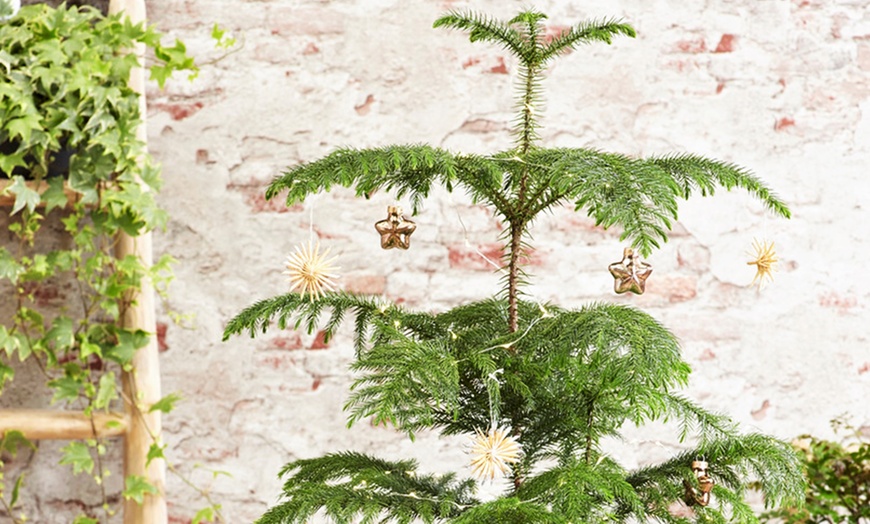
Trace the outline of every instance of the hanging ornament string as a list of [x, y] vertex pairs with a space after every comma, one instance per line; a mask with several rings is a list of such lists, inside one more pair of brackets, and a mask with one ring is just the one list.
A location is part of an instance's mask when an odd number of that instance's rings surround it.
[[506, 268], [492, 260], [470, 242], [468, 230], [454, 201], [451, 195], [450, 199], [456, 213], [459, 222], [463, 230], [464, 242], [466, 247], [473, 249], [477, 255], [478, 255], [502, 274], [507, 274], [508, 272]]

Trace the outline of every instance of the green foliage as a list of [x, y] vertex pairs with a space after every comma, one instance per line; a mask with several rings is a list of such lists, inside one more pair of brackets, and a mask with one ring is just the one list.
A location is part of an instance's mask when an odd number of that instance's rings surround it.
[[785, 507], [767, 512], [762, 517], [765, 522], [776, 521], [788, 524], [860, 524], [870, 521], [870, 439], [859, 429], [852, 427], [844, 417], [833, 420], [831, 425], [839, 435], [845, 433], [841, 440], [831, 441], [808, 435], [801, 436], [792, 443], [799, 456], [808, 485], [806, 489], [806, 505], [802, 507]]
[[[124, 327], [122, 319], [146, 279], [163, 286], [171, 278], [170, 257], [164, 257], [148, 269], [137, 257], [114, 258], [118, 235], [135, 236], [165, 225], [166, 215], [156, 204], [155, 195], [160, 186], [160, 173], [136, 133], [142, 119], [138, 95], [128, 84], [132, 69], [142, 65], [133, 50], [140, 44], [148, 50], [150, 75], [161, 86], [176, 71], [197, 71], [182, 41], [164, 45], [163, 36], [152, 27], [132, 23], [122, 14], [105, 17], [91, 7], [62, 6], [56, 9], [39, 4], [25, 7], [0, 25], [0, 193], [11, 197], [12, 206], [3, 211], [10, 237], [18, 246], [0, 247], [0, 282], [12, 290], [9, 300], [17, 305], [13, 317], [0, 328], [0, 393], [14, 377], [13, 358], [40, 368], [53, 395], [51, 400], [88, 415], [120, 408], [120, 372], [132, 370], [133, 355], [150, 341], [153, 334]], [[105, 472], [100, 462], [107, 449], [100, 439], [64, 446], [61, 463], [70, 465], [75, 473], [89, 473], [100, 486]], [[142, 479], [130, 477], [123, 496], [138, 501], [155, 489]], [[73, 282], [63, 304], [46, 304], [44, 298], [63, 282]], [[108, 522], [113, 512], [103, 489], [104, 519], [81, 516], [76, 522]], [[152, 408], [167, 413], [179, 398], [169, 395]], [[44, 236], [51, 236], [61, 248], [50, 252], [38, 249]], [[51, 225], [59, 224], [66, 237], [57, 242], [57, 227], [41, 229], [51, 214]], [[22, 479], [17, 479], [14, 490], [16, 500]], [[233, 44], [222, 34], [224, 48]]]
[[125, 478], [125, 488], [122, 494], [125, 499], [131, 499], [140, 504], [142, 503], [146, 494], [158, 494], [159, 490], [153, 485], [148, 482], [144, 477], [132, 475]]
[[[519, 75], [513, 149], [487, 156], [456, 154], [426, 145], [392, 145], [370, 149], [342, 148], [323, 158], [288, 169], [267, 187], [267, 199], [285, 192], [288, 206], [336, 186], [353, 187], [358, 197], [383, 189], [411, 201], [415, 212], [436, 183], [450, 191], [460, 186], [475, 202], [488, 204], [504, 223], [506, 278], [501, 296], [465, 304], [439, 314], [412, 312], [379, 299], [332, 291], [311, 301], [293, 293], [262, 300], [241, 311], [227, 326], [223, 338], [246, 332], [253, 337], [273, 326], [314, 331], [321, 328], [328, 339], [349, 314], [353, 317], [356, 360], [350, 365], [355, 377], [345, 407], [350, 425], [362, 420], [393, 426], [413, 438], [420, 430], [433, 429], [445, 434], [472, 435], [495, 426], [504, 427], [523, 449], [501, 494], [491, 502], [474, 500], [474, 480], [420, 475], [412, 461], [391, 462], [350, 451], [290, 463], [283, 469], [284, 498], [258, 521], [264, 524], [302, 523], [319, 511], [334, 522], [566, 523], [575, 522], [758, 522], [743, 498], [748, 479], [756, 479], [769, 507], [799, 505], [803, 494], [797, 458], [787, 444], [759, 434], [742, 435], [727, 417], [708, 412], [678, 393], [690, 376], [675, 337], [648, 314], [630, 307], [598, 302], [574, 311], [521, 299], [522, 263], [529, 228], [539, 214], [567, 202], [591, 215], [601, 227], [620, 226], [623, 238], [646, 257], [666, 239], [678, 212], [677, 199], [712, 195], [717, 188], [743, 188], [777, 214], [789, 217], [789, 208], [745, 168], [689, 154], [640, 159], [582, 148], [547, 149], [538, 145], [537, 122], [541, 75], [549, 61], [584, 43], [611, 41], [617, 35], [635, 36], [631, 26], [610, 20], [582, 23], [553, 38], [544, 38], [543, 13], [527, 11], [506, 22], [474, 13], [450, 12], [434, 25], [469, 31], [471, 40], [498, 44], [519, 60]], [[625, 424], [641, 425], [651, 421], [672, 422], [688, 449], [664, 463], [629, 472], [607, 454], [606, 438], [618, 438]], [[689, 465], [702, 456], [709, 462], [716, 504], [694, 508], [694, 519], [673, 516], [669, 508], [685, 500], [684, 482], [697, 483]]]
[[78, 474], [84, 472], [91, 473], [94, 468], [94, 460], [87, 445], [83, 442], [75, 441], [61, 449], [63, 455], [59, 464], [68, 464], [72, 466], [74, 474]]
[[414, 460], [392, 462], [357, 453], [348, 452], [292, 462], [283, 468], [280, 475], [285, 478], [283, 501], [271, 509], [258, 520], [256, 524], [301, 524], [321, 509], [335, 522], [375, 522], [407, 524], [419, 519], [427, 523], [442, 521], [477, 503], [471, 496], [473, 481], [457, 482], [453, 473], [441, 476], [417, 475]]

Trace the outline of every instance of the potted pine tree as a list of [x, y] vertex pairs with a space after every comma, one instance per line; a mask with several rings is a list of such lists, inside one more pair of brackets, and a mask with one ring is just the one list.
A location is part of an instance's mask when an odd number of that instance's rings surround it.
[[[743, 188], [780, 216], [789, 217], [789, 209], [757, 177], [735, 165], [687, 154], [640, 158], [582, 148], [546, 148], [537, 135], [541, 78], [548, 64], [580, 45], [636, 35], [632, 26], [615, 21], [580, 23], [552, 39], [544, 38], [544, 13], [525, 11], [505, 22], [472, 12], [449, 12], [434, 25], [467, 31], [472, 40], [495, 44], [509, 51], [520, 64], [514, 147], [491, 155], [460, 154], [425, 145], [394, 145], [370, 149], [340, 149], [317, 161], [290, 168], [267, 187], [267, 199], [285, 192], [288, 206], [335, 186], [353, 187], [359, 197], [383, 189], [411, 199], [415, 210], [435, 184], [468, 192], [475, 202], [486, 204], [503, 223], [505, 245], [504, 286], [496, 296], [461, 305], [442, 313], [411, 311], [380, 298], [328, 290], [330, 267], [314, 247], [298, 251], [287, 267], [298, 290], [263, 300], [246, 308], [227, 324], [225, 338], [248, 331], [254, 337], [274, 324], [333, 332], [346, 314], [355, 317], [355, 380], [346, 406], [351, 424], [364, 420], [389, 424], [411, 436], [424, 429], [473, 438], [469, 470], [484, 479], [506, 476], [505, 490], [492, 501], [476, 498], [476, 481], [461, 471], [437, 476], [418, 471], [416, 462], [349, 451], [289, 462], [279, 473], [284, 482], [282, 499], [259, 519], [260, 524], [301, 524], [320, 511], [332, 522], [566, 523], [571, 522], [753, 522], [757, 520], [742, 496], [749, 480], [756, 479], [769, 507], [798, 505], [804, 496], [799, 463], [788, 444], [759, 433], [740, 433], [730, 419], [709, 412], [678, 392], [688, 381], [690, 370], [673, 335], [646, 312], [622, 304], [594, 303], [577, 310], [523, 299], [524, 265], [531, 226], [538, 215], [567, 202], [591, 215], [600, 226], [622, 228], [621, 239], [629, 244], [623, 261], [612, 266], [616, 290], [642, 293], [650, 267], [638, 257], [647, 257], [666, 239], [677, 216], [677, 201], [698, 193], [711, 196], [716, 188]], [[662, 463], [629, 472], [609, 453], [604, 441], [629, 421], [637, 425], [660, 420], [677, 421], [691, 448]], [[379, 225], [380, 234], [402, 236], [399, 227], [410, 222], [399, 213]], [[691, 517], [679, 516], [671, 510], [682, 503], [691, 507]]]

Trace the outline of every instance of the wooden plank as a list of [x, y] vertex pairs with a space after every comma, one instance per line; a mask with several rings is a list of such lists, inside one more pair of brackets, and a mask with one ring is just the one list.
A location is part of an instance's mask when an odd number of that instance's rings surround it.
[[7, 431], [16, 430], [22, 432], [27, 439], [34, 440], [59, 440], [88, 439], [96, 437], [109, 438], [123, 436], [128, 426], [127, 416], [122, 413], [95, 413], [92, 419], [81, 412], [49, 410], [5, 409], [0, 412], [0, 436]]
[[[12, 181], [8, 179], [0, 179], [0, 208], [11, 207], [14, 205], [15, 195], [5, 192], [6, 188], [12, 185]], [[65, 183], [64, 192], [67, 197], [68, 206], [70, 206], [79, 200], [82, 195], [70, 189]], [[48, 189], [48, 185], [44, 180], [38, 183], [33, 181], [24, 182], [29, 188], [41, 193]], [[40, 202], [37, 207], [45, 207], [45, 202]]]
[[[123, 321], [125, 328], [140, 329], [152, 334], [148, 345], [138, 350], [132, 360], [133, 371], [121, 376], [127, 399], [138, 403], [139, 413], [136, 406], [126, 405], [130, 418], [130, 424], [124, 443], [124, 474], [141, 476], [158, 489], [158, 494], [146, 494], [141, 505], [132, 499], [124, 501], [124, 524], [166, 524], [168, 520], [165, 493], [165, 482], [166, 468], [163, 460], [156, 459], [147, 464], [147, 453], [156, 436], [159, 440], [162, 431], [160, 411], [148, 412], [149, 407], [161, 398], [160, 376], [156, 330], [154, 290], [152, 285], [147, 279], [143, 279], [140, 291], [135, 296], [135, 303], [125, 311]], [[122, 258], [131, 254], [140, 258], [144, 265], [150, 266], [153, 260], [151, 235], [147, 232], [134, 237], [124, 234], [119, 235], [115, 256]], [[109, 6], [110, 13], [124, 12], [133, 23], [145, 23], [145, 0], [111, 0]], [[142, 122], [137, 130], [137, 136], [143, 142], [147, 141], [144, 118], [147, 113], [144, 92], [145, 77], [143, 68], [136, 68], [131, 72], [130, 87], [140, 95], [140, 111]], [[138, 46], [135, 50], [141, 61], [144, 61], [144, 47]]]

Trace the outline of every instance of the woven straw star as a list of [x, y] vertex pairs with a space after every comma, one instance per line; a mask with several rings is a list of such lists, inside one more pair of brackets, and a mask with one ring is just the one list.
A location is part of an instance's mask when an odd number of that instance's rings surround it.
[[760, 242], [754, 239], [753, 244], [754, 253], [750, 255], [754, 256], [754, 260], [747, 262], [748, 265], [756, 265], [757, 271], [752, 281], [749, 286], [752, 287], [757, 281], [759, 290], [763, 289], [767, 284], [773, 281], [773, 277], [772, 273], [777, 270], [777, 265], [779, 261], [775, 252], [774, 242]]
[[504, 476], [511, 472], [509, 464], [515, 463], [519, 461], [521, 450], [520, 446], [513, 438], [508, 435], [508, 430], [494, 427], [486, 433], [476, 428], [476, 435], [473, 440], [473, 446], [470, 452], [473, 457], [471, 463], [473, 474], [483, 479], [494, 479], [497, 472]]
[[319, 243], [313, 245], [309, 240], [308, 245], [296, 246], [295, 253], [289, 256], [286, 263], [287, 270], [283, 273], [289, 275], [292, 292], [298, 289], [303, 298], [307, 293], [311, 301], [317, 298], [325, 291], [335, 291], [335, 284], [333, 280], [337, 276], [332, 272], [340, 268], [332, 266], [336, 257], [328, 259], [329, 249], [321, 254]]

